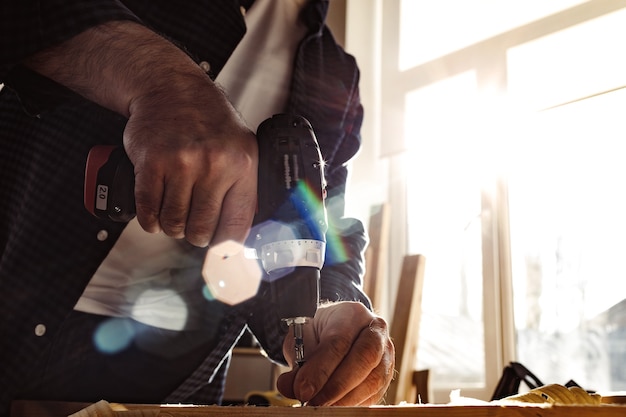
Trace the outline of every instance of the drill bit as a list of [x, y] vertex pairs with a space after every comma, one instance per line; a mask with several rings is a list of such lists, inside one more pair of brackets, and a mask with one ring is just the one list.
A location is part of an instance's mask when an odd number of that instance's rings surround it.
[[295, 363], [300, 367], [305, 363], [304, 352], [304, 342], [303, 327], [307, 320], [305, 317], [299, 317], [295, 318], [291, 318], [286, 320], [289, 327], [293, 327], [295, 356]]
[[304, 348], [303, 331], [303, 327], [304, 323], [294, 323], [294, 328], [295, 350], [295, 358], [296, 364], [300, 367], [305, 363], [304, 355]]

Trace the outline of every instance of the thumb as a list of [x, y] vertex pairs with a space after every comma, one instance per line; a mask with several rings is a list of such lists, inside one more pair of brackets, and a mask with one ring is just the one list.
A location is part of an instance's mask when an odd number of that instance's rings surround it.
[[297, 399], [294, 390], [294, 383], [297, 372], [296, 370], [292, 370], [279, 375], [276, 383], [278, 391], [284, 396], [290, 398]]
[[277, 380], [277, 388], [282, 395], [286, 397], [296, 399], [305, 404], [313, 398], [317, 392], [316, 388], [307, 380], [305, 375], [305, 379], [300, 378], [296, 383], [297, 376], [301, 369], [297, 368], [279, 376]]

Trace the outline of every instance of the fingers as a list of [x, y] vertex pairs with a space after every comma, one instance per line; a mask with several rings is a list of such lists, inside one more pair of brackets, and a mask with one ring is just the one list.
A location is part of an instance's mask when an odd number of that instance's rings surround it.
[[136, 177], [136, 202], [138, 221], [145, 230], [151, 232], [161, 231], [174, 238], [184, 238], [193, 245], [203, 247], [208, 245], [210, 241], [218, 242], [230, 239], [241, 242], [245, 239], [254, 215], [256, 204], [256, 176], [251, 173], [229, 186], [229, 180], [222, 177], [207, 175], [205, 180], [201, 178], [194, 184], [191, 178], [182, 176], [168, 180], [146, 180], [141, 176]]
[[[355, 343], [348, 356], [337, 369], [323, 390], [309, 402], [313, 405], [332, 405], [339, 406], [362, 405], [371, 405], [378, 404], [383, 397], [393, 377], [393, 371], [395, 363], [394, 347], [390, 339], [386, 335], [386, 324], [381, 318], [375, 318], [367, 329], [362, 330], [361, 334]], [[365, 376], [363, 380], [359, 381], [354, 375], [360, 374]], [[346, 381], [339, 384], [335, 381]], [[362, 365], [370, 363], [370, 367]], [[357, 362], [362, 361], [360, 367]]]
[[[393, 355], [389, 354], [390, 342], [386, 335], [386, 324], [381, 318], [374, 318], [369, 325], [363, 328], [339, 364], [329, 377], [322, 389], [312, 398], [308, 402], [312, 405], [356, 405], [366, 403], [376, 403], [384, 394], [384, 389], [391, 380], [393, 367]], [[334, 354], [341, 355], [342, 348], [335, 350]]]
[[135, 196], [138, 222], [148, 232], [162, 232], [174, 238], [184, 238], [195, 246], [206, 246], [212, 241], [217, 242], [231, 239], [241, 242], [245, 239], [255, 213], [257, 181], [257, 156], [256, 139], [252, 133], [239, 131], [232, 134], [240, 137], [231, 139], [216, 138], [203, 144], [186, 147], [161, 150], [157, 148], [146, 151], [146, 155], [135, 156]]
[[209, 184], [196, 184], [191, 193], [188, 202], [188, 208], [186, 211], [181, 208], [177, 215], [183, 216], [187, 213], [187, 217], [183, 219], [182, 230], [183, 237], [189, 242], [196, 246], [203, 247], [208, 246], [213, 237], [219, 221], [222, 204], [223, 196], [225, 192], [221, 187], [215, 186], [213, 187]]
[[146, 231], [153, 232], [163, 231], [167, 235], [174, 238], [185, 238], [191, 243], [197, 246], [206, 246], [214, 232], [218, 221], [222, 197], [227, 191], [223, 189], [223, 184], [212, 187], [208, 184], [203, 184], [204, 178], [196, 178], [202, 175], [195, 166], [199, 163], [194, 161], [180, 162], [184, 158], [175, 156], [172, 150], [172, 155], [168, 158], [162, 158], [157, 154], [150, 158], [151, 164], [140, 164], [136, 167], [135, 190], [137, 217], [140, 224]]
[[296, 369], [286, 372], [278, 376], [276, 383], [276, 386], [279, 392], [283, 395], [288, 398], [297, 398], [297, 397], [294, 391], [294, 383], [297, 372], [297, 367]]
[[251, 225], [256, 207], [258, 150], [255, 136], [248, 128], [222, 92], [203, 72], [194, 65], [184, 71], [174, 73], [177, 82], [166, 83], [134, 98], [129, 106], [130, 115], [124, 131], [124, 145], [128, 155], [135, 168], [135, 200], [139, 224], [148, 232], [162, 231], [173, 238], [184, 238], [195, 246], [206, 246], [216, 239], [243, 242]]
[[[377, 404], [383, 397], [391, 381], [395, 364], [395, 354], [393, 344], [388, 335], [387, 324], [383, 319], [373, 315], [360, 303], [337, 303], [338, 308], [334, 314], [328, 314], [326, 308], [320, 309], [314, 320], [314, 326], [317, 333], [317, 340], [313, 337], [305, 335], [305, 344], [310, 347], [306, 364], [280, 376], [277, 382], [277, 387], [282, 394], [291, 398], [296, 398], [309, 405], [337, 405], [348, 406]], [[284, 346], [290, 347], [287, 341]]]
[[156, 233], [162, 231], [159, 220], [162, 204], [164, 185], [164, 180], [160, 174], [151, 172], [147, 170], [137, 170], [137, 166], [135, 166], [135, 200], [137, 219], [142, 228], [149, 233]]
[[187, 221], [190, 209], [190, 203], [193, 189], [193, 185], [185, 176], [181, 175], [173, 178], [166, 178], [163, 193], [162, 203], [158, 219], [160, 228], [169, 236], [175, 238], [184, 238]]
[[[329, 397], [325, 399], [322, 392], [315, 397], [307, 392], [318, 392], [319, 390], [312, 385], [298, 388], [299, 396], [294, 389], [295, 381], [299, 370], [298, 368], [282, 374], [278, 377], [276, 385], [279, 392], [286, 397], [291, 398], [297, 398], [308, 405], [359, 406], [366, 406], [379, 404], [384, 396], [391, 381], [393, 374], [393, 360], [386, 359], [379, 364], [366, 378], [365, 380], [358, 384], [352, 389], [346, 388], [347, 394], [341, 395], [345, 388], [328, 386], [323, 388], [323, 391], [333, 392], [336, 392], [336, 401]], [[391, 353], [394, 349], [391, 345]], [[305, 399], [310, 397], [310, 401]]]
[[[241, 164], [246, 166], [246, 170], [248, 174], [242, 177], [228, 189], [222, 203], [219, 214], [219, 221], [215, 228], [211, 241], [217, 243], [231, 239], [240, 242], [244, 242], [252, 223], [256, 208], [257, 200], [257, 174], [258, 170], [257, 161], [258, 159], [255, 154], [255, 157]], [[211, 216], [211, 213], [206, 213], [206, 217]], [[213, 207], [217, 207], [216, 203]]]

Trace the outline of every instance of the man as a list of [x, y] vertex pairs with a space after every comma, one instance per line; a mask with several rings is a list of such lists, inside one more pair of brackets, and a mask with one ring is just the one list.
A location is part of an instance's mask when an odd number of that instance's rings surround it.
[[[250, 229], [256, 205], [257, 145], [252, 129], [266, 115], [253, 109], [303, 114], [313, 124], [326, 165], [330, 226], [339, 236], [344, 254], [328, 249], [320, 286], [322, 299], [328, 301], [306, 328], [307, 364], [280, 377], [280, 391], [309, 404], [353, 405], [378, 403], [390, 381], [394, 359], [384, 320], [367, 310], [368, 301], [359, 288], [365, 239], [361, 223], [342, 218], [347, 161], [357, 152], [362, 111], [358, 96], [358, 71], [353, 59], [336, 45], [324, 23], [328, 2], [217, 1], [211, 0], [193, 2], [91, 1], [3, 2], [0, 82], [6, 83], [0, 95], [0, 251], [0, 282], [4, 292], [0, 322], [1, 416], [14, 398], [44, 399], [219, 403], [230, 351], [245, 328], [249, 327], [272, 359], [293, 364], [292, 342], [268, 300], [264, 284], [252, 299], [231, 307], [199, 296], [202, 286], [195, 252], [228, 241], [243, 242]], [[137, 220], [127, 226], [94, 218], [82, 206], [84, 164], [89, 148], [104, 144], [123, 145], [135, 168]], [[246, 92], [244, 86], [256, 85], [239, 73], [253, 58], [260, 68], [264, 56], [275, 56], [268, 44], [260, 43], [263, 53], [255, 54], [254, 38], [271, 30], [275, 39], [290, 40], [267, 23], [280, 14], [284, 5], [294, 19], [281, 30], [293, 29], [297, 42], [279, 47], [284, 60], [265, 71], [287, 87], [285, 93]], [[142, 297], [131, 296], [147, 281], [149, 294], [174, 287], [172, 298], [151, 297], [149, 312], [158, 315], [154, 321], [135, 309]], [[146, 241], [162, 254], [191, 254], [175, 258], [184, 263], [157, 268], [140, 250]], [[160, 316], [174, 301], [179, 302], [173, 314], [190, 313], [177, 324], [162, 323], [171, 315]], [[117, 276], [130, 280], [120, 298]], [[254, 104], [239, 114], [252, 96]], [[119, 340], [121, 334], [130, 334], [126, 344]], [[245, 76], [258, 77], [260, 69]], [[105, 332], [113, 326], [113, 338]]]

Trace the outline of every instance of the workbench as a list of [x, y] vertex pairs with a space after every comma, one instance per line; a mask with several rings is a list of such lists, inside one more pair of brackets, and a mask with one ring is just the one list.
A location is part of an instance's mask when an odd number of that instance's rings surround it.
[[[599, 406], [579, 406], [533, 405], [505, 406], [493, 404], [460, 406], [450, 405], [417, 405], [395, 406], [353, 407], [278, 407], [224, 406], [130, 405], [119, 406], [104, 401], [94, 404], [16, 401], [13, 405], [11, 417], [66, 417], [81, 410], [75, 417], [246, 417], [394, 417], [619, 417], [626, 417], [626, 404], [603, 404]], [[87, 413], [86, 406], [90, 406], [91, 410]], [[125, 410], [116, 410], [116, 406]]]

